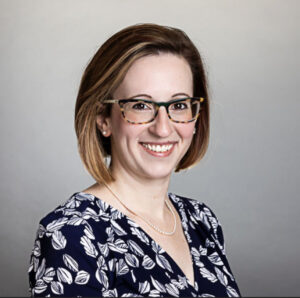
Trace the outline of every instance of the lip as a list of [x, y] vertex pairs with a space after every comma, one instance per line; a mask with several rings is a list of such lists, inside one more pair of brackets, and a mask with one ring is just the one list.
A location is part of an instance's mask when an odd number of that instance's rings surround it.
[[[164, 143], [158, 142], [139, 142], [140, 146], [148, 153], [153, 156], [158, 157], [166, 157], [170, 155], [173, 151], [177, 142], [162, 142]], [[165, 152], [155, 152], [149, 149], [142, 145], [144, 144], [142, 143], [146, 144], [155, 145], [159, 145], [163, 146], [164, 145], [168, 145], [172, 144], [173, 145], [170, 150], [169, 150]]]
[[162, 145], [160, 146], [165, 145], [175, 144], [178, 142], [176, 141], [160, 142], [145, 142], [141, 141], [139, 143], [141, 144], [145, 143], [143, 144], [158, 145]]

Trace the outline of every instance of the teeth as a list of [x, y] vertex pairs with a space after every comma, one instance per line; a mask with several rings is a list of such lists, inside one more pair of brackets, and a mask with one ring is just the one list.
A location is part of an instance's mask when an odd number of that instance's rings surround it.
[[165, 145], [152, 145], [144, 143], [142, 143], [143, 146], [151, 150], [151, 151], [158, 152], [165, 152], [170, 150], [173, 146], [173, 144]]

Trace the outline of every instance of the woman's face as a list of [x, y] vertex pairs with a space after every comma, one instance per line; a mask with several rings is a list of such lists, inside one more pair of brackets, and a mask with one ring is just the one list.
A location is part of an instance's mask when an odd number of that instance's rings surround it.
[[[172, 122], [168, 117], [166, 109], [161, 106], [155, 120], [151, 123], [135, 125], [127, 122], [123, 117], [120, 110], [119, 106], [116, 102], [113, 106], [110, 117], [101, 121], [101, 116], [97, 119], [98, 127], [102, 130], [107, 130], [106, 136], [111, 136], [112, 154], [112, 171], [114, 176], [121, 173], [141, 178], [154, 179], [160, 179], [169, 177], [190, 146], [193, 137], [193, 133], [195, 122], [181, 124]], [[181, 57], [171, 54], [165, 54], [147, 56], [135, 61], [128, 71], [124, 79], [113, 95], [113, 99], [118, 99], [139, 98], [162, 102], [166, 102], [174, 99], [193, 96], [193, 79], [191, 70], [186, 60]], [[164, 145], [171, 146], [170, 150], [163, 152], [157, 152], [158, 147], [152, 145]]]

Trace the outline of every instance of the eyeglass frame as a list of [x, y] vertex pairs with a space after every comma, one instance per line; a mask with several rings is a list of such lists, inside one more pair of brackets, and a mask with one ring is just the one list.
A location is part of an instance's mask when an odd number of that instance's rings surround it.
[[[172, 122], [179, 123], [189, 123], [194, 121], [199, 117], [201, 109], [201, 105], [204, 101], [204, 97], [184, 97], [186, 98], [182, 98], [173, 100], [166, 102], [155, 102], [151, 100], [145, 99], [134, 99], [136, 98], [128, 99], [108, 99], [103, 101], [103, 103], [118, 103], [119, 106], [123, 117], [126, 121], [130, 123], [135, 125], [146, 124], [153, 122], [156, 118], [158, 114], [159, 109], [161, 106], [165, 107], [168, 117]], [[154, 104], [155, 110], [154, 116], [151, 120], [144, 122], [133, 122], [129, 120], [126, 118], [123, 106], [121, 105], [122, 103], [131, 102], [142, 102]], [[169, 112], [169, 106], [174, 103], [179, 102], [180, 102], [187, 99], [196, 100], [200, 102], [200, 107], [198, 112], [196, 116], [192, 119], [187, 121], [180, 121], [172, 119]]]

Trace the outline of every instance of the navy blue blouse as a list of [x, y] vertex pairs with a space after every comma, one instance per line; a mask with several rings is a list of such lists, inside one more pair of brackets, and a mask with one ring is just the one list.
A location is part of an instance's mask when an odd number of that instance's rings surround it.
[[163, 297], [168, 296], [204, 296], [208, 297], [219, 296], [228, 296], [235, 297], [240, 295], [238, 288], [225, 255], [223, 233], [220, 225], [215, 215], [206, 205], [195, 200], [178, 196], [170, 193], [169, 197], [181, 218], [181, 222], [190, 251], [192, 257], [195, 281], [193, 286], [175, 261], [136, 223], [115, 208], [93, 195], [80, 192], [71, 196], [67, 201], [41, 220], [31, 257], [29, 272], [31, 296], [108, 296], [112, 297], [145, 296]]

